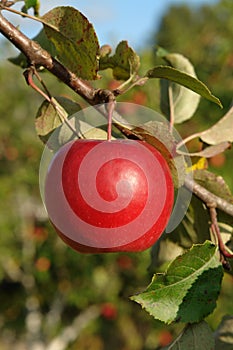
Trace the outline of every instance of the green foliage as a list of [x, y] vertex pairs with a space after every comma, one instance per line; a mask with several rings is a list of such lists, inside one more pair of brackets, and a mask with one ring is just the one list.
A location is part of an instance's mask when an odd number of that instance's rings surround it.
[[22, 11], [25, 12], [26, 12], [30, 9], [33, 8], [35, 16], [36, 15], [40, 14], [39, 13], [40, 4], [39, 0], [26, 0], [24, 1], [25, 3], [23, 7], [22, 6]]
[[113, 73], [113, 77], [118, 80], [127, 80], [133, 75], [137, 74], [140, 66], [140, 59], [138, 55], [134, 51], [130, 46], [129, 48], [127, 41], [123, 41], [119, 43], [113, 56], [109, 56], [110, 52], [103, 53], [100, 57], [100, 64], [99, 69], [102, 70], [109, 68], [112, 68]]
[[37, 134], [41, 139], [45, 144], [51, 135], [51, 133], [64, 123], [65, 120], [67, 120], [68, 116], [80, 111], [81, 108], [79, 104], [67, 98], [61, 96], [57, 96], [59, 97], [53, 99], [51, 104], [45, 100], [39, 108], [36, 116], [35, 125], [36, 130]]
[[195, 170], [194, 173], [194, 179], [200, 184], [214, 194], [219, 196], [221, 198], [226, 199], [229, 203], [233, 203], [233, 196], [228, 186], [225, 182], [223, 178], [206, 170]]
[[[221, 106], [221, 101], [220, 103], [219, 99], [212, 95], [208, 88], [202, 82], [187, 74], [182, 71], [176, 69], [172, 67], [168, 67], [160, 66], [161, 67], [156, 67], [151, 70], [146, 74], [150, 78], [158, 78], [167, 79], [171, 81], [175, 82], [190, 89], [195, 92], [209, 100], [216, 103], [220, 106]], [[188, 96], [188, 101], [193, 98], [192, 94], [189, 98]], [[180, 122], [182, 121], [184, 120], [180, 120]], [[179, 118], [178, 121], [176, 122], [179, 122]]]
[[200, 139], [201, 138], [203, 142], [214, 145], [223, 142], [227, 141], [228, 142], [233, 142], [233, 135], [232, 131], [233, 119], [233, 108], [231, 108], [227, 113], [226, 115], [222, 117], [219, 121], [210, 128], [200, 133], [199, 134]]
[[[152, 45], [155, 44], [165, 48], [170, 52], [180, 52], [192, 62], [195, 66], [195, 70], [199, 79], [211, 87], [212, 92], [219, 97], [223, 105], [225, 110], [227, 110], [232, 100], [233, 85], [231, 76], [232, 66], [232, 46], [231, 44], [233, 32], [232, 18], [233, 4], [231, 0], [220, 0], [214, 4], [206, 5], [194, 9], [186, 5], [175, 5], [171, 6], [163, 18], [159, 30], [156, 31], [152, 40]], [[217, 109], [212, 108], [210, 114], [209, 110], [211, 107], [207, 101], [203, 101], [200, 105], [198, 112], [195, 116], [199, 125], [207, 126], [215, 120], [219, 118], [219, 113]], [[227, 86], [227, 89], [223, 88]]]
[[154, 121], [150, 121], [141, 125], [137, 127], [133, 128], [132, 133], [153, 146], [161, 152], [166, 160], [168, 164], [172, 174], [174, 184], [177, 189], [182, 186], [184, 182], [185, 168], [186, 165], [184, 156], [178, 154], [172, 157], [173, 151], [176, 144], [176, 140], [174, 136], [170, 133], [168, 125], [163, 124], [159, 122]]
[[[175, 118], [174, 122], [177, 123], [182, 122], [191, 118], [195, 112], [199, 104], [200, 96], [185, 88], [185, 87], [178, 84], [171, 84], [162, 78], [161, 83], [161, 93], [160, 91], [161, 99], [161, 109], [164, 114], [169, 118], [170, 113], [172, 107]], [[185, 57], [179, 54], [175, 54], [163, 53], [161, 49], [157, 51], [157, 55], [162, 58], [167, 62], [174, 68], [178, 69], [196, 78], [196, 74], [193, 66], [189, 60]]]
[[214, 341], [211, 329], [210, 328], [206, 322], [202, 321], [202, 322], [194, 324], [188, 325], [176, 340], [168, 347], [163, 348], [162, 350], [200, 350], [198, 349], [207, 350], [214, 349]]
[[[164, 274], [156, 274], [146, 291], [136, 296], [130, 297], [135, 301], [139, 303], [155, 318], [167, 323], [178, 321], [190, 323], [201, 321], [205, 317], [212, 312], [216, 305], [216, 300], [220, 290], [223, 273], [221, 264], [216, 254], [216, 247], [209, 242], [204, 243], [206, 244], [193, 246], [191, 250], [178, 257], [173, 261]], [[210, 280], [214, 281], [210, 286]]]
[[98, 63], [99, 45], [97, 37], [93, 27], [86, 17], [77, 10], [71, 7], [57, 7], [45, 14], [42, 18], [44, 29], [49, 40], [52, 42], [56, 49], [56, 55], [61, 62], [74, 73], [83, 79], [92, 80], [97, 78]]

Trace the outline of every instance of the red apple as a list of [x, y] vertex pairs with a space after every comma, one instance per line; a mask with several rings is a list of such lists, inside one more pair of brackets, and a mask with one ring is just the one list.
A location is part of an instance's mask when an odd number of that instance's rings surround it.
[[101, 310], [101, 316], [107, 320], [113, 320], [117, 318], [117, 310], [116, 306], [112, 303], [108, 302], [110, 303], [106, 303], [102, 305]]
[[148, 248], [156, 242], [163, 232], [168, 222], [173, 205], [174, 191], [172, 179], [168, 165], [162, 155], [153, 147], [146, 142], [123, 139], [116, 140], [78, 140], [69, 142], [60, 149], [53, 159], [49, 167], [45, 183], [45, 203], [51, 222], [60, 236], [70, 246], [80, 252], [91, 253], [129, 251], [140, 251]]

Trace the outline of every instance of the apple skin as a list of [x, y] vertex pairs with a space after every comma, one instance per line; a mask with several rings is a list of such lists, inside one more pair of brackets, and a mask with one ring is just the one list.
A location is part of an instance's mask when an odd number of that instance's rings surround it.
[[52, 160], [48, 170], [45, 182], [45, 205], [50, 219], [57, 232], [64, 242], [74, 249], [82, 253], [127, 252], [141, 251], [149, 248], [159, 239], [167, 224], [172, 210], [174, 198], [174, 189], [170, 170], [163, 156], [153, 147], [146, 142], [123, 139], [116, 140], [78, 140], [70, 142], [61, 147]]

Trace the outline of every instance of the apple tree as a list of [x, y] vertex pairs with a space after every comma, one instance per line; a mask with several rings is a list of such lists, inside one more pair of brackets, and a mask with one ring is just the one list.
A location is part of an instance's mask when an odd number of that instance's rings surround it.
[[[182, 53], [169, 52], [162, 48], [157, 48], [157, 55], [162, 63], [144, 70], [140, 57], [126, 41], [120, 41], [113, 53], [110, 44], [100, 47], [94, 27], [78, 9], [63, 6], [55, 8], [42, 16], [39, 15], [39, 2], [26, 0], [20, 12], [14, 8], [14, 1], [1, 0], [0, 5], [0, 31], [21, 53], [10, 61], [23, 68], [23, 74], [28, 85], [44, 98], [36, 114], [35, 123], [36, 133], [45, 146], [40, 176], [42, 199], [45, 203], [53, 226], [66, 243], [79, 252], [97, 253], [127, 251], [139, 252], [152, 246], [149, 271], [154, 274], [148, 287], [127, 296], [139, 305], [153, 318], [167, 325], [180, 325], [180, 332], [165, 349], [218, 349], [231, 349], [233, 340], [223, 336], [223, 332], [232, 332], [233, 315], [225, 316], [214, 334], [206, 320], [215, 310], [221, 289], [224, 274], [232, 274], [233, 196], [225, 180], [208, 169], [208, 159], [229, 149], [233, 140], [233, 111], [232, 107], [212, 126], [201, 131], [180, 136], [175, 129], [192, 118], [197, 113], [201, 96], [220, 108], [223, 104], [198, 77], [192, 64]], [[102, 185], [98, 187], [99, 194], [111, 201], [118, 191], [110, 191], [113, 181], [122, 180], [120, 191], [125, 195], [130, 181], [130, 197], [136, 187], [137, 200], [126, 215], [123, 209], [113, 217], [105, 207], [101, 209], [105, 214], [103, 219], [96, 211], [86, 206], [74, 179], [68, 181], [70, 174], [80, 171], [82, 190], [93, 204], [97, 199], [89, 192], [99, 159], [106, 158], [113, 162], [115, 152], [125, 154], [126, 171], [109, 175], [108, 168], [98, 168], [97, 177]], [[34, 39], [30, 39], [4, 17], [5, 10], [41, 23], [43, 28]], [[147, 85], [159, 101], [158, 112], [152, 110], [140, 100], [141, 105], [128, 103], [128, 94], [135, 90], [146, 91]], [[43, 71], [48, 71], [57, 79], [72, 90], [79, 100], [54, 95], [48, 88], [43, 76]], [[76, 239], [76, 232], [70, 237], [74, 216], [68, 213], [60, 195], [63, 190], [75, 214], [82, 217], [82, 234]], [[119, 242], [114, 241], [118, 231], [111, 231], [116, 223], [123, 227], [135, 220], [133, 215], [144, 208], [148, 215], [142, 217], [140, 222], [124, 231], [119, 230]], [[146, 157], [141, 149], [142, 145], [150, 152], [147, 164], [148, 172], [153, 171], [150, 180], [144, 176]], [[107, 318], [115, 317], [115, 310], [108, 305], [101, 311]], [[83, 226], [87, 216], [98, 235], [93, 237], [94, 233]], [[167, 198], [156, 198], [155, 192], [164, 186], [167, 193]], [[100, 77], [108, 75], [110, 70], [115, 84], [108, 83], [103, 87], [105, 80]], [[58, 337], [60, 349], [64, 349], [67, 344], [63, 333]], [[85, 154], [101, 144], [102, 149], [89, 158]], [[51, 263], [45, 258], [37, 262], [42, 270]], [[85, 313], [85, 318], [98, 314], [100, 310], [93, 308]], [[166, 210], [160, 211], [159, 219], [155, 209], [163, 202]], [[189, 143], [196, 140], [197, 149], [189, 151]], [[131, 164], [136, 154], [139, 160], [137, 169]], [[147, 226], [151, 228], [144, 236], [138, 231]], [[51, 152], [54, 161], [49, 171], [48, 158]], [[67, 233], [60, 229], [72, 222]], [[62, 188], [58, 187], [61, 181], [57, 179], [58, 174], [62, 176]], [[155, 178], [160, 165], [164, 171]], [[27, 14], [32, 7], [35, 16]], [[45, 163], [49, 175], [43, 173]], [[82, 156], [85, 160], [86, 167], [82, 166]], [[102, 123], [94, 119], [101, 116]], [[173, 195], [174, 185], [174, 207], [172, 213]], [[151, 203], [147, 198], [148, 192], [151, 196]], [[109, 144], [113, 146], [113, 151], [109, 151]], [[48, 349], [54, 349], [54, 342]], [[165, 181], [160, 183], [165, 173]], [[85, 236], [87, 230], [90, 240]], [[103, 232], [109, 233], [102, 237]]]

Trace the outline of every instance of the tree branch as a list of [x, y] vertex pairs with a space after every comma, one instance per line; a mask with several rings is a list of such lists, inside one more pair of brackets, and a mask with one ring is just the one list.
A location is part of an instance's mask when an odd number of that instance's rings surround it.
[[0, 32], [17, 48], [26, 56], [30, 65], [38, 66], [42, 66], [54, 75], [82, 97], [86, 100], [89, 104], [94, 105], [98, 103], [101, 103], [106, 96], [100, 93], [100, 89], [95, 89], [79, 78], [55, 59], [45, 50], [36, 42], [30, 39], [21, 32], [4, 17], [0, 11]]
[[[104, 106], [96, 106], [105, 103], [110, 103], [115, 100], [115, 95], [113, 91], [102, 89], [95, 89], [78, 77], [54, 58], [36, 42], [32, 40], [22, 33], [1, 14], [1, 0], [0, 2], [0, 32], [17, 48], [25, 55], [30, 66], [44, 67], [61, 81], [68, 86], [91, 105], [96, 107], [100, 113], [101, 113], [106, 117], [108, 117]], [[131, 134], [129, 123], [114, 110], [113, 121], [116, 116], [117, 120], [117, 126], [120, 131], [127, 135]]]
[[231, 216], [233, 216], [233, 205], [222, 198], [219, 197], [215, 195], [196, 182], [192, 179], [188, 177], [186, 177], [185, 182], [185, 187], [192, 192], [200, 199], [205, 203], [207, 207], [215, 207]]
[[211, 221], [211, 230], [217, 240], [222, 263], [225, 269], [229, 271], [231, 270], [231, 269], [229, 262], [225, 259], [228, 258], [233, 258], [233, 254], [228, 251], [223, 241], [219, 227], [217, 217], [217, 213], [216, 208], [212, 207], [209, 208], [209, 209]]

